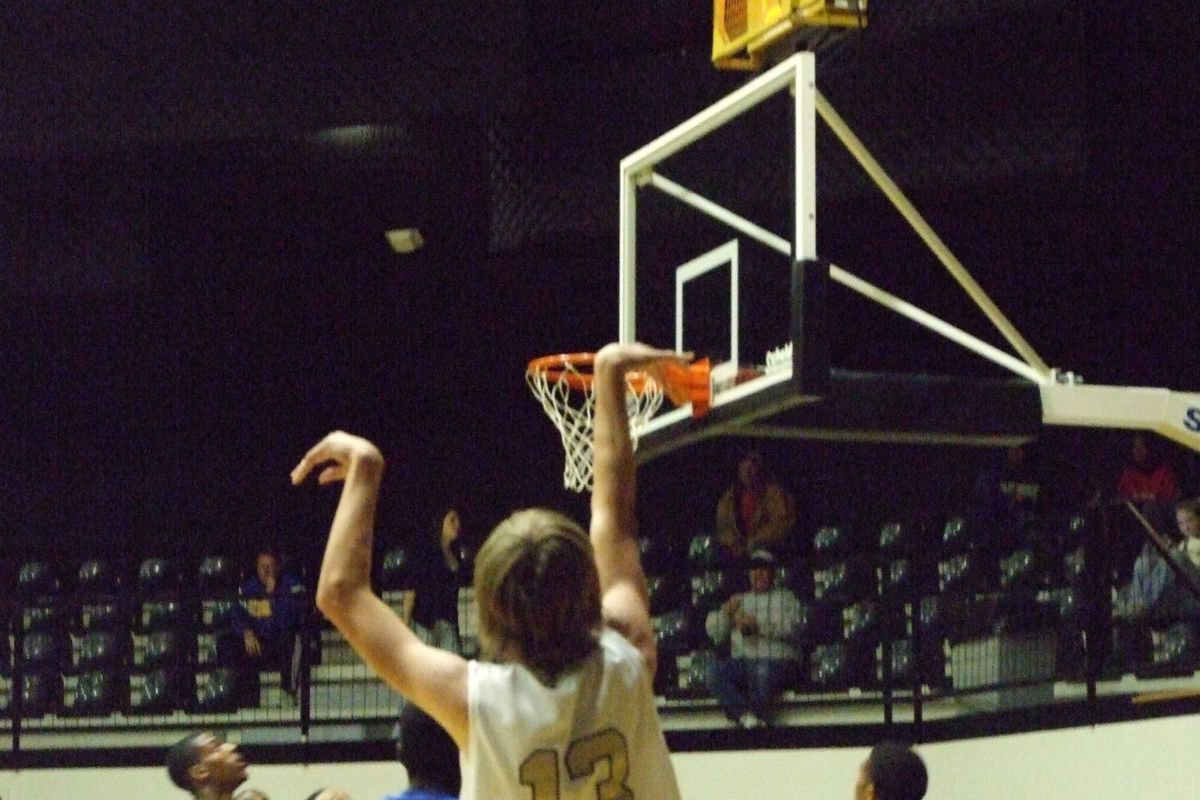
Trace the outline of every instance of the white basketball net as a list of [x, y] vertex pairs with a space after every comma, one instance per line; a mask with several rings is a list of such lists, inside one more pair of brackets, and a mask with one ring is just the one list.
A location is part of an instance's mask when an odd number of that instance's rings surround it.
[[[526, 379], [534, 395], [559, 431], [566, 455], [563, 475], [564, 487], [577, 492], [591, 491], [593, 479], [593, 441], [594, 397], [589, 375], [585, 376], [571, 364], [564, 363], [559, 374], [557, 365], [553, 379], [547, 369], [526, 371]], [[632, 446], [637, 447], [637, 432], [661, 407], [663, 396], [662, 388], [647, 376], [642, 381], [641, 391], [634, 391], [631, 384], [626, 394], [627, 408]], [[586, 389], [571, 388], [571, 377], [576, 377], [575, 384], [585, 383]]]

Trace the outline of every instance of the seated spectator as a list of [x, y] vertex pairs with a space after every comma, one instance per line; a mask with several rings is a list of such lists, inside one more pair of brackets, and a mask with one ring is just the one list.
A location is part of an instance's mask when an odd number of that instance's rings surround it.
[[411, 702], [406, 704], [400, 716], [399, 728], [398, 755], [408, 774], [409, 788], [399, 795], [390, 795], [384, 800], [453, 800], [458, 797], [461, 786], [458, 748], [448, 734], [430, 717]]
[[210, 732], [189, 734], [168, 749], [166, 760], [166, 765], [170, 779], [178, 787], [190, 793], [193, 797], [208, 800], [232, 800], [234, 790], [247, 780], [247, 763], [232, 743], [218, 741]]
[[1030, 461], [1027, 445], [1016, 445], [1007, 449], [1002, 460], [983, 469], [977, 477], [973, 486], [968, 513], [971, 524], [991, 543], [1000, 549], [1018, 544], [1016, 540], [1031, 520], [1035, 519], [1040, 510], [1044, 495], [1041, 478]]
[[789, 546], [795, 523], [795, 507], [793, 497], [766, 470], [760, 453], [752, 451], [745, 454], [739, 464], [737, 478], [724, 492], [718, 503], [716, 521], [718, 539], [726, 556], [735, 560], [742, 559], [755, 550], [765, 548], [777, 553]]
[[1155, 451], [1149, 438], [1141, 433], [1133, 436], [1130, 459], [1123, 468], [1118, 479], [1117, 490], [1117, 499], [1133, 502], [1143, 509], [1148, 505], [1158, 511], [1159, 522], [1162, 518], [1161, 511], [1170, 508], [1180, 497], [1178, 482], [1173, 469]]
[[[1200, 601], [1179, 578], [1152, 543], [1147, 542], [1135, 562], [1131, 582], [1118, 590], [1114, 603], [1114, 614], [1119, 620], [1144, 621], [1159, 627], [1179, 622], [1200, 623]], [[1200, 500], [1186, 500], [1176, 505], [1176, 521], [1182, 538], [1171, 550], [1170, 557], [1200, 584]]]
[[[1163, 530], [1169, 527], [1172, 506], [1181, 496], [1174, 470], [1157, 454], [1154, 439], [1139, 433], [1132, 438], [1130, 458], [1121, 471], [1116, 486], [1116, 500], [1133, 502], [1156, 529]], [[1126, 526], [1115, 529], [1109, 547], [1112, 561], [1119, 580], [1128, 580], [1133, 563], [1142, 548], [1144, 540], [1139, 527]]]
[[927, 791], [928, 783], [928, 772], [922, 759], [908, 747], [896, 742], [881, 742], [872, 749], [868, 757], [861, 766], [855, 788], [854, 800], [921, 800]]
[[280, 558], [274, 551], [262, 547], [256, 557], [256, 574], [242, 584], [239, 590], [240, 603], [233, 609], [232, 625], [242, 644], [242, 679], [257, 693], [257, 674], [260, 670], [277, 671], [281, 674], [281, 688], [294, 695], [296, 687], [292, 664], [304, 607], [303, 588], [295, 577], [282, 571]]
[[749, 571], [750, 591], [735, 595], [706, 617], [706, 630], [716, 645], [730, 640], [730, 656], [718, 660], [712, 676], [710, 689], [731, 721], [745, 728], [761, 727], [771, 722], [773, 702], [783, 689], [797, 678], [799, 659], [796, 647], [791, 640], [800, 616], [800, 602], [790, 590], [775, 586], [775, 558], [769, 551], [761, 549], [752, 553]]
[[438, 514], [426, 546], [417, 549], [411, 612], [411, 619], [421, 638], [436, 647], [456, 653], [463, 652], [458, 623], [459, 619], [458, 597], [460, 588], [470, 579], [470, 556], [464, 544], [462, 533], [462, 519], [459, 509], [451, 507]]

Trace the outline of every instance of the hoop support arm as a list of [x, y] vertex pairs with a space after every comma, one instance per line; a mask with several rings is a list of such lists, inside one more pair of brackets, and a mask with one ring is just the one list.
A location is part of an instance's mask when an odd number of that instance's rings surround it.
[[837, 137], [923, 241], [1025, 361], [1044, 376], [1049, 376], [1050, 369], [945, 244], [880, 165], [818, 90], [815, 95], [816, 110]]
[[[1044, 374], [1034, 367], [926, 311], [856, 276], [840, 267], [830, 264], [830, 278], [865, 297], [1018, 375], [1039, 384], [1049, 382], [1048, 371]], [[720, 205], [657, 173], [651, 173], [649, 185], [750, 237], [784, 256], [791, 256], [792, 247], [788, 241]]]
[[1200, 451], [1200, 392], [1177, 392], [1161, 388], [1055, 383], [1040, 386], [1044, 424], [1050, 425], [1148, 430], [1179, 443], [1195, 451]]

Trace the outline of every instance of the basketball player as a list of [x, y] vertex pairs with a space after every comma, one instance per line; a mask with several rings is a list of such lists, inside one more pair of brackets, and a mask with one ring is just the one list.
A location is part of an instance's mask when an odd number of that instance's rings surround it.
[[855, 800], [921, 800], [927, 792], [928, 774], [923, 760], [906, 745], [896, 742], [884, 741], [875, 746], [861, 766], [855, 788]]
[[649, 618], [647, 590], [636, 539], [635, 468], [625, 402], [625, 373], [637, 369], [656, 370], [668, 361], [684, 364], [686, 356], [636, 343], [607, 345], [594, 360], [594, 483], [589, 537], [576, 523], [552, 511], [532, 509], [517, 512], [495, 528], [477, 556], [474, 580], [486, 663], [427, 646], [370, 589], [374, 517], [385, 460], [371, 442], [342, 432], [331, 433], [309, 450], [291, 474], [298, 485], [320, 465], [319, 483], [344, 481], [319, 576], [317, 605], [379, 676], [433, 717], [459, 746], [463, 798], [531, 797], [535, 800], [576, 800], [599, 797], [632, 797], [677, 800], [679, 792], [657, 716], [652, 688], [657, 653]]
[[192, 733], [177, 742], [167, 751], [166, 764], [169, 776], [176, 786], [203, 800], [228, 800], [233, 797], [233, 792], [247, 779], [247, 763], [232, 743], [218, 741], [211, 733]]

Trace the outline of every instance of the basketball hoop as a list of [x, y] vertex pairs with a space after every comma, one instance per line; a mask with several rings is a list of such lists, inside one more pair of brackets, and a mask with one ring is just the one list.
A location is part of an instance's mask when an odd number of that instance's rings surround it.
[[[593, 438], [594, 402], [592, 369], [596, 353], [572, 353], [543, 356], [529, 361], [526, 372], [526, 380], [531, 390], [560, 433], [566, 456], [563, 477], [565, 487], [576, 492], [591, 490], [593, 473]], [[711, 395], [708, 358], [684, 366], [665, 362], [662, 370], [664, 387], [643, 371], [627, 372], [627, 410], [633, 447], [637, 448], [637, 433], [660, 409], [665, 394], [676, 406], [691, 402], [693, 416], [701, 416], [708, 412]]]

